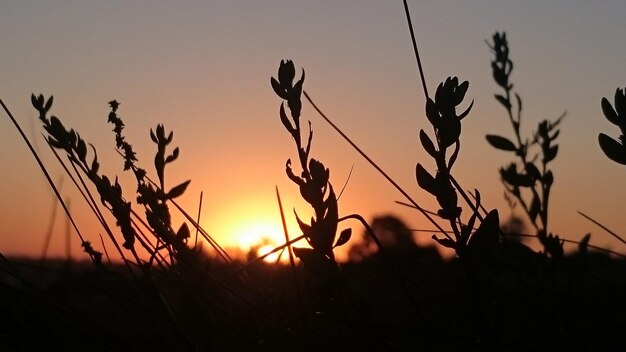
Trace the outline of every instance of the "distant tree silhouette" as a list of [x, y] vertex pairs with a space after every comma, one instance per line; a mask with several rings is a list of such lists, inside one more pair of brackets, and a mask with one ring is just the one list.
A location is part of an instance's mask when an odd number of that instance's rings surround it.
[[[404, 221], [396, 216], [389, 214], [374, 217], [371, 223], [371, 227], [377, 237], [379, 238], [385, 249], [392, 253], [406, 253], [413, 252], [420, 248], [415, 241], [412, 232], [407, 226]], [[378, 251], [377, 247], [367, 232], [363, 232], [360, 239], [351, 246], [349, 252], [349, 260], [359, 262], [377, 253]], [[434, 255], [438, 258], [439, 256], [435, 248], [430, 248], [434, 250]]]
[[512, 214], [510, 218], [506, 220], [507, 221], [500, 225], [502, 230], [509, 240], [519, 243], [523, 242], [524, 237], [521, 235], [528, 234], [530, 230], [527, 225], [521, 217]]

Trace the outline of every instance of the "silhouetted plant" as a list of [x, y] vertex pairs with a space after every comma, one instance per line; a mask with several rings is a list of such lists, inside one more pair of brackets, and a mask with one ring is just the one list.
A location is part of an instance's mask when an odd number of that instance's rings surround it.
[[[622, 281], [596, 287], [600, 277], [593, 277], [593, 285], [581, 280], [595, 259], [588, 235], [580, 241], [578, 257], [562, 263], [573, 263], [577, 277], [566, 276], [563, 290], [556, 284], [548, 287], [534, 268], [544, 258], [519, 244], [514, 250], [501, 241], [498, 210], [485, 211], [477, 189], [468, 196], [452, 175], [459, 154], [463, 118], [467, 117], [474, 103], [459, 113], [470, 84], [451, 76], [438, 86], [433, 98], [429, 97], [418, 56], [418, 64], [426, 98], [425, 114], [435, 134], [419, 131], [420, 143], [434, 163], [434, 171], [428, 171], [423, 162], [416, 165], [416, 183], [438, 201], [437, 215], [446, 221], [445, 230], [317, 108], [303, 89], [304, 69], [298, 81], [292, 60], [281, 61], [277, 77], [269, 81], [281, 100], [279, 118], [295, 142], [301, 171], [294, 171], [290, 158], [285, 165], [287, 177], [298, 186], [302, 198], [312, 207], [313, 215], [308, 223], [295, 215], [303, 235], [286, 242], [271, 252], [280, 251], [305, 238], [311, 248], [293, 248], [302, 263], [327, 283], [345, 278], [345, 296], [333, 295], [332, 302], [353, 302], [328, 314], [317, 307], [309, 314], [299, 314], [303, 329], [294, 329], [294, 308], [307, 303], [284, 295], [288, 272], [280, 267], [257, 266], [265, 279], [275, 275], [275, 283], [263, 282], [261, 291], [244, 279], [232, 286], [227, 285], [248, 275], [249, 264], [211, 262], [210, 274], [198, 261], [185, 261], [192, 249], [188, 247], [189, 229], [185, 222], [175, 232], [169, 207], [176, 206], [196, 228], [201, 229], [174, 201], [185, 192], [190, 180], [171, 188], [165, 186], [166, 166], [178, 158], [179, 148], [170, 149], [174, 135], [159, 124], [149, 135], [156, 145], [154, 182], [139, 165], [135, 151], [123, 134], [124, 123], [118, 114], [119, 102], [111, 100], [108, 120], [113, 126], [116, 148], [124, 160], [124, 170], [132, 171], [137, 181], [136, 202], [144, 208], [146, 221], [134, 212], [130, 201], [125, 200], [120, 183], [101, 174], [95, 148], [49, 113], [53, 99], [31, 96], [47, 134], [46, 139], [58, 159], [57, 149], [65, 152], [72, 168], [82, 186], [73, 179], [80, 191], [88, 191], [81, 174], [94, 184], [103, 204], [111, 211], [122, 233], [123, 243], [145, 270], [144, 280], [116, 281], [105, 275], [97, 276], [100, 287], [118, 299], [108, 300], [91, 292], [80, 308], [96, 301], [98, 306], [88, 310], [88, 325], [78, 324], [71, 339], [84, 339], [83, 345], [101, 347], [90, 336], [104, 337], [106, 349], [177, 349], [181, 350], [312, 349], [331, 346], [336, 349], [406, 349], [414, 341], [427, 349], [527, 349], [567, 347], [562, 342], [584, 331], [599, 321], [600, 330], [620, 331], [622, 316], [577, 321], [579, 312], [596, 316], [596, 307], [623, 312]], [[425, 270], [411, 258], [417, 254], [408, 229], [395, 218], [381, 218], [380, 222], [394, 228], [393, 241], [382, 241], [360, 215], [339, 216], [337, 197], [330, 181], [330, 170], [321, 162], [311, 157], [312, 131], [310, 121], [308, 132], [301, 127], [302, 100], [303, 94], [323, 117], [442, 233], [433, 240], [455, 251], [463, 266], [437, 260]], [[520, 204], [533, 225], [547, 255], [555, 259], [563, 256], [563, 239], [548, 232], [548, 200], [554, 177], [548, 167], [557, 155], [558, 120], [541, 122], [530, 139], [520, 134], [522, 103], [509, 78], [513, 67], [505, 34], [495, 33], [491, 47], [495, 55], [492, 65], [494, 78], [504, 92], [495, 97], [506, 109], [516, 138], [488, 135], [487, 140], [494, 148], [514, 153], [516, 161], [499, 170], [511, 204]], [[349, 227], [338, 234], [339, 222], [352, 218], [362, 222], [385, 260], [392, 256], [398, 270], [378, 271], [376, 259], [359, 266], [348, 264], [340, 272], [333, 249], [348, 242], [352, 236]], [[28, 307], [14, 312], [45, 310], [41, 316], [57, 322], [58, 313], [67, 311], [47, 308], [52, 300], [34, 290], [12, 290], [12, 280], [4, 280], [7, 260], [0, 254], [0, 299], [11, 312], [18, 301]], [[601, 106], [607, 119], [622, 129], [619, 142], [603, 134], [599, 136], [600, 147], [610, 159], [626, 165], [626, 90], [616, 90], [614, 107], [604, 98]], [[409, 309], [386, 284], [387, 276], [396, 276], [411, 302], [428, 302], [426, 309]], [[170, 254], [173, 262], [193, 265], [159, 266], [165, 270], [147, 270], [155, 259], [161, 265], [161, 250]], [[7, 333], [6, 319], [0, 319], [0, 341], [10, 340], [17, 349], [25, 349], [19, 340]], [[79, 234], [84, 250], [96, 264], [102, 266], [101, 254]], [[412, 298], [417, 285], [407, 285], [400, 272], [415, 276], [409, 281], [425, 286], [434, 284], [435, 291], [420, 290], [418, 298]], [[607, 295], [606, 303], [584, 296], [588, 287]], [[464, 273], [472, 295], [468, 300], [462, 284], [449, 284]], [[134, 250], [139, 243], [151, 257], [143, 263]], [[44, 332], [26, 326], [16, 337]], [[412, 325], [417, 315], [430, 318], [421, 325]], [[90, 205], [106, 229], [106, 224], [91, 200]], [[219, 281], [214, 280], [215, 269], [224, 274]], [[565, 271], [551, 271], [558, 280]], [[110, 343], [109, 337], [131, 344]], [[349, 293], [359, 291], [358, 303]], [[79, 289], [82, 295], [87, 286], [83, 280]], [[566, 343], [578, 347], [579, 338]], [[72, 309], [60, 318], [72, 318]], [[27, 314], [13, 314], [34, 321]], [[603, 331], [599, 341], [612, 333]], [[120, 294], [120, 287], [132, 292]]]
[[[480, 198], [480, 193], [476, 190], [475, 199], [476, 204], [470, 204], [473, 212], [466, 224], [461, 220], [462, 209], [458, 203], [457, 190], [453, 184], [451, 173], [452, 168], [457, 159], [460, 148], [461, 120], [468, 115], [472, 107], [473, 101], [463, 113], [457, 114], [456, 108], [462, 103], [470, 83], [466, 81], [460, 83], [457, 77], [448, 77], [445, 82], [440, 83], [435, 94], [435, 101], [427, 96], [426, 115], [435, 132], [436, 145], [424, 130], [420, 130], [420, 141], [425, 150], [435, 161], [437, 168], [434, 178], [419, 162], [416, 166], [416, 175], [418, 186], [435, 196], [440, 208], [436, 213], [442, 218], [448, 220], [453, 236], [444, 231], [445, 239], [433, 235], [433, 239], [443, 246], [454, 249], [459, 256], [464, 256], [469, 248], [489, 247], [493, 248], [498, 241], [499, 223], [497, 210], [491, 210], [483, 220], [479, 213], [481, 207]], [[476, 219], [480, 219], [480, 226], [473, 232]], [[454, 146], [453, 150], [449, 149]]]
[[165, 127], [159, 124], [156, 129], [156, 134], [151, 128], [150, 133], [151, 140], [157, 145], [157, 151], [153, 160], [159, 183], [155, 184], [147, 179], [145, 170], [135, 165], [136, 157], [132, 147], [126, 140], [122, 133], [124, 125], [121, 119], [116, 112], [119, 106], [118, 101], [110, 101], [111, 111], [107, 120], [113, 124], [118, 151], [124, 156], [124, 170], [132, 170], [136, 177], [138, 186], [137, 191], [138, 195], [137, 202], [145, 207], [146, 219], [152, 230], [159, 240], [163, 242], [163, 246], [157, 246], [156, 250], [167, 248], [175, 254], [180, 254], [188, 250], [186, 243], [190, 235], [189, 229], [186, 223], [182, 224], [178, 231], [173, 230], [171, 222], [171, 216], [167, 202], [182, 195], [191, 181], [189, 180], [174, 187], [166, 193], [165, 189], [165, 169], [166, 165], [176, 160], [179, 154], [179, 148], [175, 148], [171, 154], [166, 157], [166, 149], [173, 139], [173, 131], [166, 136]]
[[87, 144], [74, 129], [67, 130], [60, 120], [53, 114], [49, 119], [47, 115], [52, 106], [53, 100], [52, 96], [46, 101], [42, 94], [36, 97], [33, 93], [31, 100], [32, 104], [39, 113], [39, 118], [48, 134], [47, 141], [52, 147], [65, 151], [70, 162], [81, 170], [95, 186], [101, 198], [102, 203], [107, 206], [116, 219], [124, 239], [123, 247], [134, 251], [135, 236], [137, 236], [131, 221], [131, 204], [122, 198], [122, 188], [116, 178], [113, 184], [107, 176], [98, 174], [100, 165], [94, 148], [94, 155], [92, 161], [88, 163], [87, 156]]
[[[124, 122], [117, 114], [120, 103], [114, 100], [108, 104], [112, 107], [107, 120], [114, 125], [116, 146], [124, 158], [124, 169], [133, 171], [137, 180], [137, 202], [145, 207], [146, 219], [151, 231], [161, 244], [152, 248], [143, 240], [142, 245], [151, 253], [150, 264], [158, 251], [166, 247], [174, 255], [187, 251], [186, 241], [189, 237], [189, 227], [184, 223], [177, 232], [172, 229], [171, 218], [167, 202], [183, 194], [190, 181], [186, 181], [166, 192], [164, 188], [165, 166], [178, 158], [179, 149], [175, 148], [172, 154], [166, 156], [166, 149], [174, 137], [171, 131], [167, 136], [163, 125], [158, 125], [155, 132], [151, 130], [150, 135], [157, 148], [154, 162], [159, 184], [153, 184], [146, 176], [146, 171], [135, 165], [136, 155], [132, 148], [123, 135]], [[65, 151], [70, 162], [79, 168], [95, 186], [103, 204], [110, 210], [121, 230], [124, 240], [123, 246], [131, 251], [138, 263], [140, 262], [134, 247], [135, 241], [140, 238], [132, 219], [133, 214], [131, 202], [124, 199], [122, 188], [116, 178], [113, 184], [107, 176], [99, 174], [99, 164], [95, 148], [92, 146], [94, 156], [91, 162], [87, 160], [87, 144], [73, 128], [68, 130], [56, 116], [46, 117], [52, 105], [52, 98], [46, 101], [42, 95], [38, 97], [32, 96], [33, 106], [39, 111], [39, 117], [48, 135], [47, 139], [52, 147]], [[84, 247], [86, 251], [93, 248], [89, 245]]]
[[335, 241], [338, 225], [338, 210], [337, 199], [331, 183], [329, 182], [330, 172], [323, 163], [310, 157], [311, 144], [313, 135], [310, 121], [308, 137], [305, 145], [303, 145], [301, 123], [300, 119], [302, 105], [301, 101], [302, 89], [305, 75], [303, 69], [301, 78], [294, 84], [295, 74], [295, 66], [291, 60], [282, 60], [278, 72], [278, 79], [271, 78], [271, 84], [276, 94], [286, 102], [290, 112], [291, 120], [286, 114], [284, 101], [281, 103], [279, 113], [282, 124], [294, 139], [298, 153], [299, 160], [302, 170], [299, 176], [293, 172], [291, 158], [286, 161], [286, 174], [299, 188], [301, 196], [314, 209], [314, 215], [308, 225], [296, 215], [297, 222], [311, 248], [294, 248], [294, 253], [307, 265], [313, 267], [321, 267], [336, 266], [333, 249], [348, 242], [351, 236], [351, 228], [342, 231]]
[[498, 135], [487, 135], [486, 139], [494, 148], [513, 153], [518, 160], [510, 163], [505, 167], [500, 168], [500, 175], [506, 190], [505, 197], [513, 209], [518, 203], [531, 222], [544, 249], [544, 253], [554, 258], [560, 258], [563, 254], [563, 244], [558, 235], [554, 235], [548, 231], [548, 213], [549, 197], [554, 178], [552, 171], [548, 169], [548, 164], [556, 158], [558, 151], [558, 145], [554, 143], [560, 132], [557, 128], [565, 114], [553, 121], [544, 120], [539, 123], [537, 129], [533, 134], [532, 138], [525, 138], [521, 136], [522, 108], [522, 100], [519, 94], [513, 91], [513, 85], [511, 78], [513, 63], [509, 56], [509, 48], [506, 33], [500, 33], [496, 32], [493, 36], [493, 43], [488, 44], [494, 54], [494, 58], [491, 63], [494, 81], [504, 90], [504, 94], [496, 94], [495, 98], [506, 110], [514, 132], [515, 143], [506, 137]]
[[617, 87], [614, 98], [614, 106], [611, 105], [607, 98], [603, 98], [601, 104], [603, 113], [608, 121], [620, 128], [621, 134], [618, 141], [603, 133], [599, 134], [598, 139], [601, 149], [609, 159], [619, 164], [626, 165], [626, 88], [621, 89]]

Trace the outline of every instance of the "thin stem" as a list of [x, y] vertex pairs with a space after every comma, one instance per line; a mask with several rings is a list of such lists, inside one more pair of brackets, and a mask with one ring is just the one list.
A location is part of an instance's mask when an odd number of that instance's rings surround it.
[[483, 218], [483, 216], [479, 213], [477, 208], [471, 201], [464, 190], [461, 186], [452, 175], [448, 175], [452, 183], [457, 190], [461, 195], [465, 201], [475, 214], [477, 214], [477, 218], [482, 222]]
[[[192, 217], [180, 206], [179, 206], [177, 202], [172, 199], [169, 200], [181, 213], [199, 232], [202, 236], [216, 251], [219, 255], [224, 261], [229, 263], [233, 261], [230, 256]], [[145, 174], [145, 179], [153, 185], [156, 186], [156, 183]], [[136, 166], [132, 164], [133, 171], [137, 170]], [[119, 150], [115, 150], [121, 155], [124, 156]]]
[[600, 223], [589, 216], [579, 211], [577, 211], [580, 215], [584, 217], [610, 234], [621, 242], [625, 244], [626, 244], [626, 240], [625, 240], [620, 236], [616, 233]]
[[[203, 191], [201, 191], [200, 196], [198, 211], [197, 220], [198, 225], [200, 222], [201, 211], [202, 207], [203, 195]], [[198, 233], [199, 231], [197, 227], [196, 230], [194, 244], [194, 249], [197, 245], [198, 239]]]
[[414, 32], [412, 23], [408, 6], [407, 1], [403, 0], [405, 12], [410, 33], [413, 47], [417, 63], [424, 92], [426, 98], [429, 99], [429, 95], [423, 70], [422, 65]]
[[[38, 274], [41, 278], [42, 270], [45, 265], [46, 260], [50, 242], [53, 233], [54, 225], [54, 221], [55, 221], [59, 202], [54, 202], [53, 205], [50, 221], [48, 225], [44, 242], [44, 246], [41, 257], [39, 266], [39, 270]], [[61, 188], [63, 184], [63, 178], [61, 175], [59, 182], [59, 188]]]
[[[590, 244], [587, 244], [587, 247], [603, 252], [611, 254], [618, 256], [622, 258], [626, 258], [626, 254], [625, 254], [618, 252], [602, 247]], [[532, 238], [536, 238], [539, 236], [531, 234], [511, 233], [507, 233], [503, 232], [503, 235], [508, 236], [512, 236]], [[577, 241], [564, 238], [560, 238], [560, 240], [566, 243], [575, 244], [580, 244], [580, 241]]]
[[434, 220], [424, 209], [420, 206], [384, 171], [368, 156], [344, 133], [322, 112], [312, 100], [306, 91], [302, 91], [305, 97], [323, 119], [338, 133], [373, 167], [390, 183], [419, 211], [439, 230], [449, 239], [452, 239], [448, 233], [437, 223]]
[[[296, 294], [296, 303], [299, 312], [302, 331], [306, 334], [306, 331], [304, 327], [304, 316], [302, 310], [302, 299], [300, 295], [300, 288], [297, 276], [294, 256], [291, 249], [291, 245], [287, 245], [286, 249], [288, 252], [292, 274], [295, 292]], [[278, 188], [276, 185], [276, 193], [284, 234], [286, 243], [289, 244], [289, 236], [287, 226], [281, 199]], [[277, 264], [280, 259], [280, 255], [277, 261]]]
[[[78, 172], [77, 165], [70, 157], [69, 161], [82, 187], [79, 186], [78, 182], [53, 146], [46, 140], [47, 144], [61, 166], [62, 166], [66, 173], [70, 178], [76, 188], [85, 200], [111, 240], [119, 254], [123, 262], [127, 260], [121, 248], [116, 240], [101, 211], [96, 201], [95, 201], [84, 180], [80, 173]], [[127, 266], [128, 270], [132, 272], [131, 268]], [[82, 165], [78, 164], [78, 168]], [[83, 168], [80, 169], [84, 172]]]
[[36, 160], [39, 167], [42, 171], [47, 181], [51, 187], [54, 193], [64, 210], [81, 241], [81, 243], [85, 241], [68, 208], [62, 197], [59, 192], [51, 177], [43, 163], [33, 146], [26, 136], [22, 129], [4, 102], [0, 98], [0, 104], [18, 131], [31, 152]]
[[[281, 221], [283, 228], [286, 243], [289, 243], [289, 236], [281, 199], [278, 188], [276, 185], [276, 194], [280, 213], [281, 217]], [[294, 283], [298, 291], [298, 284], [295, 271], [295, 262], [290, 244], [289, 246], [288, 244], [287, 249], [289, 256], [291, 266], [293, 271]]]
[[244, 266], [225, 276], [220, 283], [225, 281], [232, 277], [244, 272], [250, 267], [255, 264], [262, 261], [267, 257], [282, 250], [287, 247], [303, 239], [305, 239], [305, 235], [301, 235], [287, 242], [262, 255], [255, 258], [251, 261], [245, 264]]
[[100, 238], [104, 253], [106, 257], [109, 264], [109, 265], [111, 264], [111, 260], [110, 258], [104, 242], [103, 238], [101, 234], [99, 234], [99, 238]]

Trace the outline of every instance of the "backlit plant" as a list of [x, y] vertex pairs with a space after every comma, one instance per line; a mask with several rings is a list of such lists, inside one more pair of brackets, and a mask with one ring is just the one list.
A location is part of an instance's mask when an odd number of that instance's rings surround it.
[[[457, 159], [460, 148], [461, 120], [468, 115], [472, 107], [473, 103], [463, 112], [457, 113], [457, 107], [462, 103], [470, 83], [466, 81], [460, 83], [457, 77], [449, 77], [437, 87], [434, 100], [427, 96], [426, 115], [434, 130], [436, 145], [424, 130], [420, 130], [420, 141], [425, 150], [434, 160], [437, 167], [434, 177], [419, 162], [416, 166], [416, 178], [420, 187], [435, 196], [440, 208], [437, 213], [441, 218], [447, 220], [451, 228], [452, 236], [444, 231], [445, 239], [433, 235], [433, 239], [443, 246], [454, 249], [459, 256], [464, 256], [468, 248], [472, 249], [485, 246], [493, 248], [497, 242], [499, 229], [498, 211], [494, 209], [484, 218], [480, 215], [480, 194], [476, 190], [475, 199], [475, 204], [469, 204], [473, 212], [465, 225], [461, 218], [462, 209], [459, 205], [457, 191], [464, 192], [453, 185], [454, 180], [451, 175], [451, 171]], [[480, 219], [480, 226], [474, 231], [476, 219]]]
[[603, 98], [601, 102], [602, 110], [606, 119], [613, 124], [620, 128], [621, 134], [618, 140], [616, 140], [601, 132], [598, 137], [600, 147], [606, 156], [613, 161], [626, 166], [626, 88], [617, 88], [614, 97], [614, 103], [613, 107], [607, 98]]
[[544, 120], [539, 123], [531, 138], [523, 137], [521, 133], [522, 111], [522, 100], [519, 94], [513, 91], [513, 84], [510, 79], [514, 64], [509, 57], [509, 49], [506, 33], [500, 33], [496, 32], [493, 36], [493, 43], [487, 43], [495, 56], [491, 63], [494, 81], [503, 89], [503, 94], [496, 94], [495, 98], [506, 110], [514, 132], [514, 141], [502, 136], [488, 134], [486, 138], [490, 145], [497, 149], [512, 153], [517, 160], [510, 163], [499, 170], [501, 178], [506, 190], [505, 196], [512, 208], [519, 204], [523, 212], [527, 216], [535, 230], [538, 238], [544, 248], [544, 253], [554, 258], [560, 258], [563, 254], [562, 242], [558, 235], [554, 235], [548, 231], [548, 209], [550, 192], [554, 181], [553, 172], [548, 168], [548, 164], [556, 158], [558, 151], [558, 145], [554, 143], [560, 132], [557, 128], [565, 114], [553, 121]]
[[308, 224], [301, 220], [296, 213], [296, 218], [304, 236], [311, 248], [294, 248], [294, 253], [307, 265], [315, 267], [336, 266], [333, 249], [348, 242], [351, 235], [350, 228], [343, 231], [335, 241], [339, 221], [338, 212], [337, 198], [331, 183], [329, 182], [330, 172], [323, 163], [310, 157], [311, 145], [313, 134], [310, 122], [308, 136], [305, 144], [303, 144], [300, 118], [302, 105], [301, 101], [302, 89], [305, 76], [304, 69], [300, 78], [294, 85], [295, 73], [295, 66], [291, 60], [284, 60], [280, 62], [277, 78], [271, 77], [271, 84], [276, 94], [285, 101], [290, 113], [291, 120], [285, 110], [285, 102], [281, 103], [279, 113], [282, 124], [294, 140], [298, 153], [298, 157], [301, 169], [300, 176], [293, 172], [291, 158], [286, 161], [286, 174], [299, 188], [302, 198], [313, 207], [314, 215]]

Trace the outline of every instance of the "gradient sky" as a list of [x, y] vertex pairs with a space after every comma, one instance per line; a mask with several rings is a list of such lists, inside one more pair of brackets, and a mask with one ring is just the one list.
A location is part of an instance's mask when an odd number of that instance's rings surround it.
[[[272, 236], [280, 221], [274, 186], [280, 189], [292, 232], [294, 227], [293, 207], [306, 218], [310, 211], [284, 173], [285, 159], [297, 157], [294, 144], [278, 118], [279, 99], [268, 84], [281, 59], [289, 58], [306, 70], [305, 88], [320, 107], [425, 208], [436, 209], [432, 197], [417, 187], [413, 173], [417, 161], [433, 171], [434, 166], [421, 149], [417, 134], [422, 127], [432, 134], [424, 115], [424, 98], [415, 63], [401, 1], [252, 1], [4, 1], [0, 6], [0, 95], [37, 145], [56, 180], [63, 176], [42, 141], [40, 125], [30, 104], [31, 92], [55, 96], [53, 113], [95, 145], [107, 175], [122, 174], [122, 162], [113, 149], [113, 135], [106, 121], [109, 100], [116, 99], [122, 103], [118, 114], [125, 120], [127, 139], [135, 146], [142, 166], [151, 171], [154, 150], [147, 133], [159, 123], [175, 131], [173, 143], [181, 148], [181, 157], [169, 168], [170, 187], [189, 178], [193, 180], [181, 203], [194, 214], [201, 190], [205, 192], [202, 223], [223, 245], [232, 246], [263, 231]], [[438, 83], [453, 74], [471, 82], [467, 98], [475, 100], [474, 109], [464, 122], [461, 155], [454, 172], [465, 188], [479, 188], [486, 207], [499, 209], [504, 220], [509, 215], [497, 169], [509, 160], [508, 154], [490, 148], [483, 136], [488, 133], [513, 137], [504, 109], [492, 98], [497, 89], [490, 72], [491, 54], [485, 42], [497, 30], [507, 30], [514, 66], [513, 81], [524, 102], [523, 130], [528, 134], [540, 120], [568, 113], [562, 125], [559, 155], [553, 165], [555, 180], [551, 201], [551, 231], [574, 241], [592, 231], [592, 243], [626, 252], [623, 246], [575, 212], [582, 210], [618, 232], [626, 233], [626, 168], [609, 161], [598, 148], [597, 135], [602, 131], [616, 138], [620, 131], [602, 117], [600, 98], [613, 96], [616, 88], [626, 86], [625, 1], [409, 1], [429, 89], [434, 91]], [[0, 253], [40, 255], [55, 200], [29, 152], [7, 118], [0, 119], [0, 133], [3, 143], [0, 159]], [[340, 190], [353, 166], [354, 171], [340, 202], [340, 214], [360, 213], [366, 217], [389, 212], [401, 216], [412, 228], [432, 228], [418, 213], [393, 203], [403, 198], [305, 104], [302, 118], [311, 120], [314, 131], [312, 155], [331, 169], [331, 182]], [[62, 185], [85, 235], [96, 244], [100, 230], [66, 178]], [[64, 221], [58, 215], [49, 255], [64, 256]], [[128, 192], [134, 190], [131, 174], [120, 177]], [[72, 235], [74, 256], [81, 256], [77, 238]], [[430, 244], [430, 233], [424, 233], [419, 241]], [[358, 224], [345, 224], [360, 233]]]

